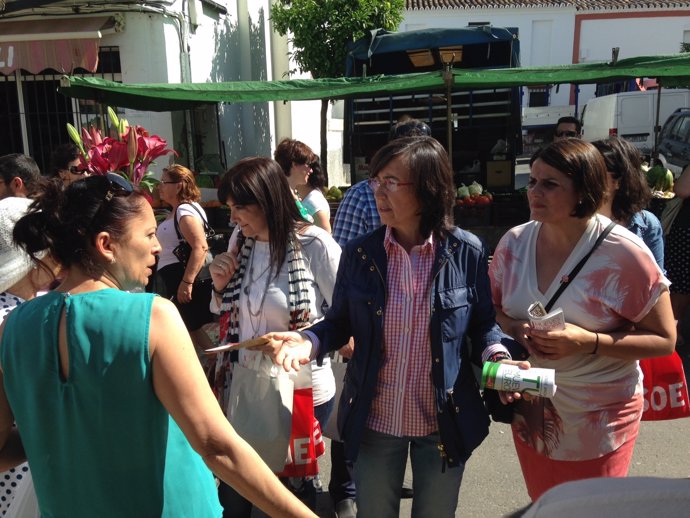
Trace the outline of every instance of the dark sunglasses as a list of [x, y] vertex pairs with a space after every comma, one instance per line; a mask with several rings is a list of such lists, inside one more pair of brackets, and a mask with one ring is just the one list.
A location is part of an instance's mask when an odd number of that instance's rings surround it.
[[134, 190], [134, 186], [126, 179], [117, 173], [108, 172], [105, 176], [109, 183], [109, 188], [105, 195], [105, 201], [110, 201], [115, 196], [129, 196]]
[[394, 139], [414, 136], [431, 136], [431, 130], [429, 126], [422, 121], [414, 120], [413, 121], [397, 123], [392, 127]]
[[556, 136], [560, 138], [560, 137], [573, 138], [577, 137], [580, 135], [575, 131], [561, 131], [556, 133]]
[[70, 166], [67, 170], [72, 174], [78, 175], [82, 175], [88, 172], [86, 169], [80, 169], [79, 166]]

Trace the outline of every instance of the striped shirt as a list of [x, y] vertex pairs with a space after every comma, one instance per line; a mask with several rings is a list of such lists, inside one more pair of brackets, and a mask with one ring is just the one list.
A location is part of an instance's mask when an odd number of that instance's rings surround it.
[[372, 430], [394, 436], [426, 436], [438, 429], [435, 412], [434, 391], [431, 374], [430, 319], [429, 294], [434, 253], [433, 241], [431, 237], [421, 245], [413, 247], [409, 255], [395, 240], [388, 227], [384, 241], [388, 261], [387, 278], [387, 299], [385, 311], [381, 363], [375, 393], [366, 425]]

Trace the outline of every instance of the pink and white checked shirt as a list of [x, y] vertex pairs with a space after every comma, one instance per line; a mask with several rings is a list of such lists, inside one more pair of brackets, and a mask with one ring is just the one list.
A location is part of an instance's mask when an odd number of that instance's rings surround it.
[[367, 425], [371, 430], [395, 436], [425, 436], [437, 430], [434, 394], [431, 371], [430, 322], [430, 298], [429, 294], [434, 253], [433, 241], [431, 237], [422, 244], [413, 248], [409, 255], [395, 240], [389, 227], [383, 243], [387, 254], [387, 301], [385, 309], [381, 365]]

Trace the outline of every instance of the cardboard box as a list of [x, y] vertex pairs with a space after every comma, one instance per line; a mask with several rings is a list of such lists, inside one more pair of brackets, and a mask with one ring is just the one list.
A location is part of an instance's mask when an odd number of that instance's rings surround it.
[[486, 162], [486, 188], [489, 190], [513, 190], [514, 182], [513, 165], [511, 160], [494, 160]]

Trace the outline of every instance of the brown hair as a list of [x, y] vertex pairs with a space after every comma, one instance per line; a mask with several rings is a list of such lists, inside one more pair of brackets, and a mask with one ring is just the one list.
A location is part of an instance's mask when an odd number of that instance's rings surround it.
[[607, 170], [619, 181], [619, 188], [612, 194], [612, 214], [614, 219], [628, 223], [631, 217], [636, 213], [646, 208], [652, 198], [652, 193], [641, 167], [641, 155], [637, 148], [627, 141], [618, 137], [609, 137], [611, 138], [591, 142], [603, 156]]
[[181, 187], [178, 193], [178, 200], [181, 202], [198, 202], [201, 198], [201, 193], [195, 182], [193, 173], [187, 168], [181, 165], [176, 164], [167, 167], [163, 170], [163, 174], [167, 174], [170, 180], [179, 183]]
[[[37, 195], [27, 214], [18, 221], [14, 229], [14, 240], [37, 262], [40, 251], [47, 250], [64, 267], [79, 266], [95, 278], [103, 272], [104, 264], [95, 252], [94, 244], [98, 233], [106, 231], [116, 240], [124, 239], [133, 218], [147, 210], [148, 202], [136, 187], [130, 186], [131, 191], [117, 189], [113, 196], [114, 186], [107, 176], [97, 175], [81, 179], [64, 188], [62, 182], [57, 179], [48, 181]], [[122, 179], [121, 185], [130, 183]], [[117, 176], [114, 172], [109, 175]]]
[[551, 144], [545, 148], [538, 151], [531, 157], [530, 166], [537, 160], [540, 160], [569, 177], [573, 180], [574, 188], [579, 200], [572, 214], [575, 218], [589, 218], [598, 210], [601, 205], [607, 189], [607, 169], [603, 158], [599, 150], [590, 143], [577, 139], [565, 139]]
[[274, 153], [274, 158], [280, 165], [285, 175], [289, 176], [292, 163], [301, 164], [311, 164], [318, 161], [318, 157], [309, 146], [297, 140], [285, 138], [278, 145]]
[[400, 159], [402, 163], [410, 172], [411, 180], [414, 184], [415, 194], [421, 205], [420, 231], [425, 238], [433, 233], [436, 237], [440, 237], [444, 231], [448, 231], [452, 226], [455, 195], [452, 170], [446, 151], [440, 143], [432, 137], [416, 136], [394, 139], [379, 150], [371, 160], [370, 169], [370, 177], [375, 178], [393, 159]]
[[279, 271], [286, 257], [288, 243], [291, 238], [297, 243], [296, 230], [307, 225], [306, 221], [302, 218], [282, 169], [276, 161], [266, 157], [248, 157], [237, 162], [222, 176], [218, 189], [218, 198], [221, 203], [226, 203], [230, 198], [236, 205], [257, 205], [266, 217], [269, 234], [270, 260], [272, 271]]

